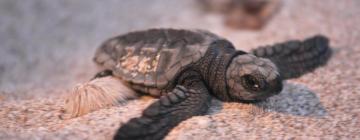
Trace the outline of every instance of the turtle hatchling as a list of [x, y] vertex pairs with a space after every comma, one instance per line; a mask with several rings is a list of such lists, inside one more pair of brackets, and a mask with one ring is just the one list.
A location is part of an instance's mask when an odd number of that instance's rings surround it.
[[225, 102], [241, 102], [250, 103], [263, 100], [282, 91], [283, 86], [282, 82], [287, 79], [296, 78], [323, 65], [329, 60], [331, 53], [328, 39], [321, 35], [316, 35], [302, 41], [294, 40], [256, 48], [248, 52], [237, 50], [231, 42], [210, 32], [203, 30], [159, 29], [151, 29], [142, 31], [137, 31], [114, 37], [104, 42], [97, 50], [93, 59], [102, 69], [91, 81], [77, 86], [66, 101], [65, 111], [73, 117], [79, 116], [98, 109], [120, 103], [132, 98], [136, 98], [142, 95], [148, 95], [159, 98], [145, 109], [140, 117], [131, 119], [120, 127], [115, 134], [114, 139], [121, 140], [145, 139], [150, 140], [163, 139], [169, 132], [173, 128], [183, 121], [193, 116], [204, 115], [210, 107], [211, 99], [215, 98]]

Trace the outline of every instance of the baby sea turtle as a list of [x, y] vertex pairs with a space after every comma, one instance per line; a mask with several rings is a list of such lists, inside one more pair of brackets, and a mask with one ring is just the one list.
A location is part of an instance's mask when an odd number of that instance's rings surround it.
[[262, 100], [279, 93], [282, 89], [282, 80], [298, 77], [326, 63], [332, 53], [328, 45], [328, 38], [318, 35], [302, 41], [293, 40], [268, 46], [264, 46], [253, 50], [249, 53], [238, 50], [227, 40], [209, 32], [202, 30], [156, 29], [149, 30], [132, 32], [109, 39], [96, 51], [94, 61], [106, 70], [95, 75], [95, 80], [106, 76], [115, 77], [132, 89], [140, 93], [160, 98], [146, 108], [140, 117], [134, 118], [120, 127], [115, 135], [114, 139], [124, 140], [129, 139], [163, 139], [170, 130], [184, 120], [196, 115], [203, 115], [209, 108], [210, 102], [213, 97], [226, 102], [253, 102]]

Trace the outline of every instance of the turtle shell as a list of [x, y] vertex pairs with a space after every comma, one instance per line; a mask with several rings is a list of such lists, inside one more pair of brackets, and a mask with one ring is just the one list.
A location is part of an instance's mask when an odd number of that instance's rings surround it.
[[191, 31], [187, 30], [167, 29], [151, 29], [149, 30], [133, 32], [115, 37], [108, 40], [96, 51], [94, 61], [107, 69], [112, 70], [115, 76], [119, 77], [123, 80], [132, 84], [161, 89], [165, 87], [175, 76], [181, 69], [190, 64], [197, 61], [202, 57], [203, 57], [209, 46], [214, 41], [220, 39], [218, 36], [203, 30], [195, 30]]

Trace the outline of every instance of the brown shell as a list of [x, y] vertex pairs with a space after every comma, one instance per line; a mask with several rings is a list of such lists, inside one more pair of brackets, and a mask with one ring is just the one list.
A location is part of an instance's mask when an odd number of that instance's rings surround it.
[[191, 31], [187, 30], [165, 29], [150, 29], [150, 30], [134, 32], [112, 38], [105, 42], [97, 51], [94, 58], [95, 62], [103, 66], [107, 69], [113, 70], [115, 76], [117, 76], [126, 81], [138, 85], [143, 85], [149, 87], [162, 88], [167, 85], [169, 81], [173, 79], [176, 74], [185, 66], [197, 61], [202, 57], [203, 57], [211, 42], [220, 38], [213, 34], [202, 30], [197, 30]]

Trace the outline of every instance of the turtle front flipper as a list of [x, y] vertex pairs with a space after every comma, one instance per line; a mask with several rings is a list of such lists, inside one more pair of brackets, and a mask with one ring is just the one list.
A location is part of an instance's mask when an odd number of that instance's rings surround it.
[[306, 73], [314, 70], [318, 67], [324, 65], [329, 59], [332, 53], [332, 52], [329, 46], [329, 40], [325, 37], [321, 35], [318, 35], [307, 39], [303, 41], [294, 40], [283, 43], [279, 43], [271, 46], [260, 47], [251, 51], [256, 56], [260, 57], [267, 58], [274, 62], [278, 68], [281, 76], [283, 79], [287, 79], [296, 78]]
[[141, 117], [131, 119], [131, 120], [119, 128], [117, 132], [114, 137], [115, 140], [135, 140], [139, 139], [150, 140], [155, 140], [164, 138], [168, 132], [182, 121], [187, 119], [193, 116], [200, 115], [205, 113], [209, 107], [210, 102], [211, 98], [205, 86], [201, 83], [197, 83], [186, 87], [182, 86], [177, 86], [169, 93], [165, 96], [163, 96], [157, 101], [150, 105], [143, 113]]

